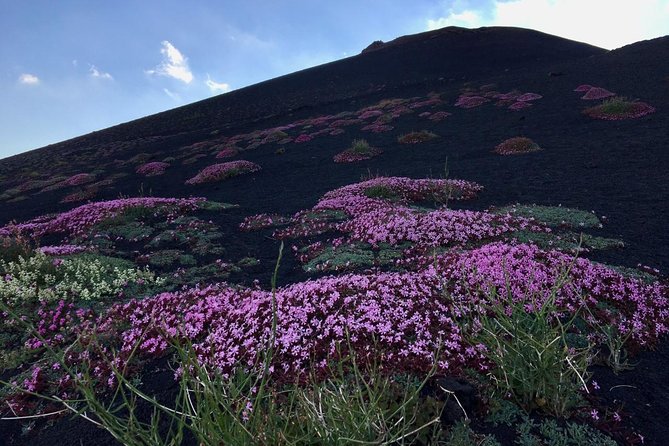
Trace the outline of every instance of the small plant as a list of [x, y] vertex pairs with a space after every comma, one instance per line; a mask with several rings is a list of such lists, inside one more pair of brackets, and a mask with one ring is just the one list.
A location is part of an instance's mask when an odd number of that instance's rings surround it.
[[528, 138], [524, 137], [515, 137], [506, 140], [496, 146], [493, 152], [502, 155], [513, 155], [530, 153], [542, 150], [535, 142]]
[[[396, 445], [413, 444], [420, 437], [426, 444], [440, 435], [440, 418], [444, 402], [420, 394], [437, 369], [436, 362], [422, 378], [389, 375], [379, 358], [373, 354], [363, 357], [353, 353], [342, 354], [341, 348], [345, 344], [352, 353], [349, 336], [339, 344], [324, 381], [312, 374], [308, 385], [297, 389], [297, 415], [304, 420], [306, 435], [310, 438], [317, 438], [326, 444], [339, 445], [357, 444]], [[439, 357], [439, 348], [434, 355], [435, 359]]]
[[455, 424], [451, 429], [445, 444], [445, 446], [502, 446], [492, 435], [478, 435], [473, 432], [466, 421], [462, 421]]
[[604, 101], [601, 105], [586, 109], [582, 112], [588, 116], [596, 119], [609, 120], [614, 120], [635, 119], [655, 112], [655, 108], [643, 102], [634, 101], [630, 101], [622, 97], [615, 97]]
[[445, 119], [452, 114], [444, 111], [440, 111], [432, 114], [428, 117], [428, 119], [434, 122], [439, 122]]
[[314, 138], [308, 134], [301, 134], [295, 138], [294, 142], [297, 143], [303, 143], [311, 141]]
[[11, 224], [6, 226], [5, 235], [0, 235], [0, 273], [5, 273], [1, 265], [5, 262], [11, 262], [18, 261], [19, 257], [27, 258], [32, 251], [31, 241], [22, 233], [18, 227], [12, 226]]
[[597, 100], [615, 96], [615, 93], [609, 91], [603, 88], [599, 87], [593, 87], [588, 89], [584, 95], [580, 99], [587, 100]]
[[84, 254], [70, 256], [65, 259], [54, 259], [37, 250], [31, 257], [21, 257], [15, 262], [0, 261], [0, 270], [5, 271], [5, 277], [0, 282], [0, 301], [12, 305], [23, 305], [40, 301], [56, 302], [63, 299], [67, 300], [74, 299], [88, 301], [118, 296], [125, 288], [132, 284], [146, 285], [161, 282], [151, 272], [134, 268], [128, 263], [104, 257]]
[[506, 214], [528, 218], [532, 218], [549, 226], [554, 227], [589, 228], [598, 228], [602, 227], [602, 223], [594, 213], [572, 208], [557, 206], [525, 205], [518, 204], [494, 209], [493, 212], [497, 214]]
[[525, 102], [533, 101], [539, 99], [540, 99], [544, 96], [534, 93], [529, 93], [529, 92], [521, 95], [515, 98], [516, 101]]
[[72, 176], [64, 181], [64, 185], [69, 186], [73, 186], [80, 185], [91, 182], [96, 178], [92, 175], [87, 173], [81, 173]]
[[532, 103], [531, 103], [527, 101], [517, 101], [512, 104], [507, 108], [514, 111], [525, 109], [532, 106]]
[[465, 94], [460, 96], [454, 105], [457, 107], [468, 109], [477, 107], [485, 103], [489, 102], [489, 99], [481, 96], [473, 95], [467, 95]]
[[390, 131], [394, 129], [394, 127], [390, 125], [389, 125], [376, 122], [362, 127], [361, 130], [364, 131], [369, 131], [373, 133], [381, 133]]
[[150, 162], [140, 166], [136, 169], [136, 173], [146, 176], [158, 176], [164, 174], [165, 170], [169, 167], [169, 164], [165, 162]]
[[408, 134], [402, 135], [397, 139], [399, 143], [406, 144], [415, 144], [425, 142], [433, 139], [438, 138], [438, 135], [426, 130], [422, 130], [417, 132], [412, 132]]
[[337, 163], [348, 163], [370, 159], [384, 152], [380, 151], [382, 150], [370, 146], [366, 140], [363, 139], [353, 140], [351, 147], [334, 156], [333, 160]]
[[368, 154], [371, 148], [369, 144], [366, 140], [362, 139], [357, 139], [359, 140], [354, 140], [351, 146], [351, 151], [358, 154]]
[[240, 175], [260, 171], [261, 167], [254, 163], [243, 160], [238, 160], [225, 163], [215, 164], [207, 167], [201, 171], [194, 177], [185, 182], [189, 185], [220, 181]]

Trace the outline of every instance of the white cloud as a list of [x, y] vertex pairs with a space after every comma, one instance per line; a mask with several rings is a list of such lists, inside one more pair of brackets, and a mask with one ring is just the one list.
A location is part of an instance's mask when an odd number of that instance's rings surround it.
[[426, 28], [430, 30], [445, 26], [464, 26], [469, 27], [492, 26], [513, 26], [529, 28], [610, 49], [616, 48], [638, 41], [669, 34], [669, 0], [635, 0], [633, 5], [622, 2], [615, 2], [608, 0], [493, 0], [489, 11], [473, 8], [455, 11], [451, 8], [442, 17], [427, 20]]
[[165, 94], [171, 98], [172, 99], [178, 102], [181, 102], [181, 98], [179, 94], [173, 92], [166, 88], [163, 89], [163, 90]]
[[187, 58], [175, 47], [168, 41], [161, 42], [162, 47], [160, 51], [163, 56], [163, 61], [155, 69], [146, 71], [149, 74], [155, 74], [174, 78], [187, 84], [191, 83], [194, 77], [189, 67]]
[[90, 65], [89, 71], [90, 75], [94, 78], [113, 80], [113, 78], [111, 74], [106, 72], [99, 71], [94, 65]]
[[36, 85], [40, 83], [40, 79], [35, 75], [28, 73], [24, 73], [20, 75], [18, 79], [19, 83], [27, 85]]
[[207, 80], [205, 83], [212, 93], [216, 93], [218, 92], [222, 93], [226, 92], [230, 90], [230, 85], [226, 83], [219, 83], [212, 80], [208, 74], [207, 76]]
[[471, 28], [477, 28], [483, 26], [484, 20], [482, 16], [479, 12], [472, 10], [466, 10], [459, 13], [449, 12], [448, 16], [439, 18], [435, 20], [429, 19], [427, 23], [427, 30], [433, 30], [449, 26], [455, 26]]

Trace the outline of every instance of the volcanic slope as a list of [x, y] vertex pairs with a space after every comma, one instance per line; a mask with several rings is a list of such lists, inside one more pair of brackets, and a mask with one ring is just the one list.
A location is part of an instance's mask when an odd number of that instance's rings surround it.
[[[315, 206], [324, 193], [371, 177], [441, 178], [448, 169], [448, 177], [475, 182], [484, 187], [475, 200], [454, 202], [453, 208], [481, 211], [519, 203], [579, 209], [594, 213], [603, 226], [590, 228], [589, 235], [607, 242], [607, 249], [591, 248], [588, 259], [632, 269], [644, 264], [666, 276], [669, 269], [669, 237], [666, 224], [669, 203], [669, 36], [610, 51], [522, 28], [445, 29], [399, 38], [356, 56], [287, 75], [206, 100], [0, 160], [0, 224], [21, 223], [38, 216], [70, 210], [87, 202], [132, 197], [200, 197], [237, 206], [201, 217], [217, 228], [226, 262], [236, 263], [236, 268], [214, 278], [249, 285], [257, 278], [265, 285], [271, 273], [278, 246], [271, 232], [241, 232], [239, 226], [246, 218], [259, 214], [291, 215]], [[647, 444], [661, 444], [669, 431], [661, 416], [669, 412], [669, 345], [661, 341], [656, 351], [640, 352], [636, 369], [615, 375], [603, 368], [595, 369], [603, 400], [611, 404], [623, 401], [629, 427], [645, 436]], [[81, 438], [100, 442], [99, 433], [82, 422], [62, 422], [20, 437], [15, 426], [8, 433], [16, 444], [73, 444]], [[587, 100], [582, 96], [608, 93], [647, 104], [654, 111], [632, 119], [593, 119], [583, 111], [603, 103], [606, 98]], [[210, 165], [242, 160], [258, 165], [262, 170], [215, 182], [189, 181]], [[283, 285], [335, 272], [326, 268], [314, 276], [293, 254], [287, 254], [279, 281]], [[380, 153], [355, 163], [337, 163], [333, 159], [358, 139], [365, 139]], [[542, 150], [502, 157], [493, 151], [501, 142], [514, 137], [529, 137]], [[399, 137], [423, 129], [437, 136], [416, 144], [399, 144]], [[147, 260], [161, 272], [172, 272], [173, 264]], [[197, 257], [198, 267], [213, 261], [213, 254]], [[61, 242], [46, 234], [41, 244]]]

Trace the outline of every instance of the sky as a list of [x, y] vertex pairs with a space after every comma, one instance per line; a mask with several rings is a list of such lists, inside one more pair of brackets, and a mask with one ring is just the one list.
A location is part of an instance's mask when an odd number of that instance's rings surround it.
[[452, 25], [473, 28], [484, 26], [521, 26], [610, 49], [669, 34], [669, 0], [259, 0], [117, 0], [101, 2], [86, 0], [0, 0], [0, 158], [16, 154], [247, 86], [288, 73], [357, 54], [374, 40], [384, 40]]

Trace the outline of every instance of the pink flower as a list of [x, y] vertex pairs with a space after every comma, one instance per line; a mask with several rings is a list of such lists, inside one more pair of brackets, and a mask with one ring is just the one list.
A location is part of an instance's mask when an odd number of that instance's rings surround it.
[[147, 176], [155, 176], [162, 175], [169, 166], [169, 164], [164, 162], [150, 162], [140, 166], [136, 169], [136, 173]]
[[297, 143], [302, 143], [311, 141], [313, 138], [313, 137], [307, 134], [300, 134], [299, 136], [295, 138], [294, 142]]
[[67, 186], [72, 186], [84, 184], [92, 181], [96, 178], [94, 176], [87, 173], [81, 173], [73, 176], [64, 181], [63, 184]]
[[588, 100], [596, 100], [605, 98], [615, 96], [615, 94], [603, 88], [597, 87], [593, 87], [587, 91], [584, 96], [581, 97], [581, 99]]
[[468, 109], [468, 108], [472, 108], [477, 107], [489, 101], [489, 99], [481, 96], [461, 95], [456, 102], [455, 106]]
[[239, 152], [237, 148], [229, 147], [218, 152], [216, 156], [217, 159], [226, 158], [230, 158], [236, 156]]
[[211, 165], [202, 170], [194, 177], [185, 182], [190, 185], [219, 181], [243, 174], [255, 172], [262, 170], [260, 166], [251, 162], [243, 160], [238, 160], [225, 163]]
[[539, 99], [540, 99], [544, 96], [534, 93], [525, 93], [514, 99], [517, 101], [525, 102], [529, 101], [533, 101]]

